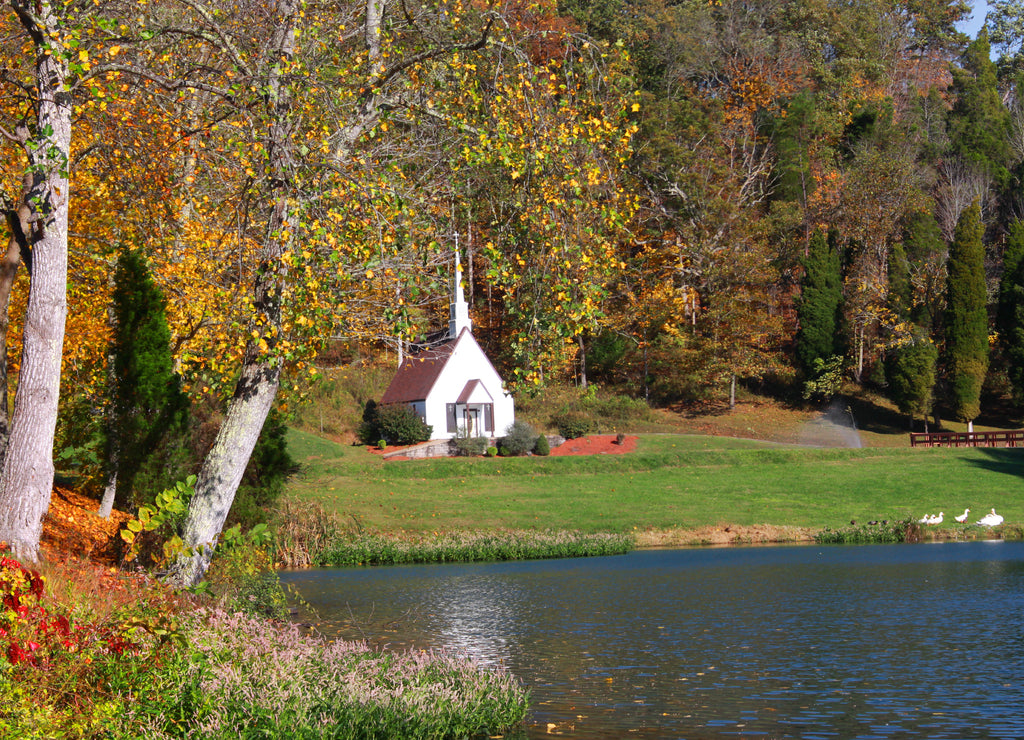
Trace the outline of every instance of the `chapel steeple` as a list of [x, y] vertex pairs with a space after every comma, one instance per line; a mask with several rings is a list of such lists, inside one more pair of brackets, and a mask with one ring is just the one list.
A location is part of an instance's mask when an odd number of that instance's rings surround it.
[[452, 289], [452, 299], [450, 306], [449, 335], [453, 339], [458, 337], [463, 328], [473, 330], [468, 310], [468, 305], [464, 297], [462, 286], [462, 275], [457, 237], [456, 242], [454, 260], [454, 279]]

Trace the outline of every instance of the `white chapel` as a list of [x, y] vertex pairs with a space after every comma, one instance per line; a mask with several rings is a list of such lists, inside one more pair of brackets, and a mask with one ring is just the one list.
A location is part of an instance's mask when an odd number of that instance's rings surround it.
[[459, 256], [456, 250], [448, 335], [443, 342], [407, 357], [402, 363], [381, 400], [381, 404], [408, 404], [432, 427], [432, 439], [451, 439], [460, 433], [475, 437], [501, 437], [515, 418], [514, 401], [494, 367], [473, 336], [469, 310], [463, 294]]

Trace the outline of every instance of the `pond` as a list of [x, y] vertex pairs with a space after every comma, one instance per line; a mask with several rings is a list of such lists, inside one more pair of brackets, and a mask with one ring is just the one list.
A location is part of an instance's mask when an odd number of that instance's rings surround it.
[[506, 563], [296, 571], [282, 575], [314, 608], [322, 632], [383, 647], [443, 647], [513, 671], [531, 691], [531, 712], [521, 737], [630, 738], [1024, 738], [1024, 542], [983, 541], [921, 545], [803, 546], [643, 551], [615, 557]]

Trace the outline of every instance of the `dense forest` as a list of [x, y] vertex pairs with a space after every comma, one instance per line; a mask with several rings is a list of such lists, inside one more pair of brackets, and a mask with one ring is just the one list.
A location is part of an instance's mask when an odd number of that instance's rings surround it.
[[10, 236], [0, 272], [0, 367], [18, 382], [12, 413], [0, 403], [0, 440], [7, 451], [0, 483], [0, 536], [31, 557], [53, 478], [52, 449], [92, 463], [111, 497], [132, 501], [133, 486], [158, 474], [138, 461], [154, 450], [164, 477], [202, 456], [185, 535], [201, 571], [203, 543], [215, 541], [253, 453], [279, 393], [324, 364], [383, 351], [404, 353], [444, 323], [453, 250], [462, 250], [478, 336], [514, 387], [597, 380], [661, 405], [729, 395], [737, 383], [777, 383], [809, 398], [828, 396], [846, 379], [882, 388], [908, 417], [926, 420], [937, 402], [967, 424], [979, 416], [983, 390], [1024, 401], [1024, 67], [1024, 3], [998, 0], [976, 40], [955, 30], [970, 11], [965, 0], [565, 0], [561, 3], [374, 0], [348, 3], [290, 0], [11, 0], [2, 22], [2, 201]]

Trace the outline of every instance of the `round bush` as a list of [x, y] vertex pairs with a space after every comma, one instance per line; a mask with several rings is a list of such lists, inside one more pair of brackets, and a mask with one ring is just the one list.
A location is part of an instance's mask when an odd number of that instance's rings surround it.
[[412, 407], [401, 404], [377, 406], [375, 422], [379, 438], [385, 439], [388, 443], [396, 445], [408, 445], [415, 444], [429, 440], [432, 433], [432, 426], [425, 423]]
[[589, 418], [582, 414], [577, 412], [568, 412], [554, 417], [553, 421], [559, 432], [559, 434], [567, 439], [573, 439], [585, 436], [591, 431], [591, 422]]
[[527, 454], [533, 450], [538, 436], [535, 430], [525, 421], [516, 420], [506, 428], [505, 435], [500, 442], [500, 451], [503, 456], [519, 456]]

